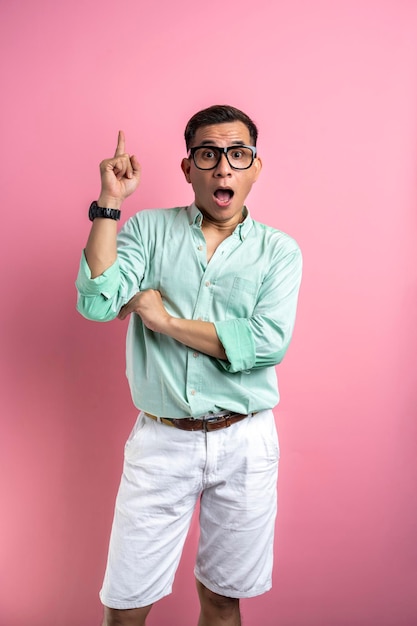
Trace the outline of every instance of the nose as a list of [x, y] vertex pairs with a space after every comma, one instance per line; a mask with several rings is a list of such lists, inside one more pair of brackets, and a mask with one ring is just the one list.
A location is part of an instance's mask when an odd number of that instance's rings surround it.
[[215, 177], [222, 177], [231, 176], [232, 170], [232, 169], [228, 161], [225, 153], [222, 153], [220, 160], [214, 171], [214, 172]]

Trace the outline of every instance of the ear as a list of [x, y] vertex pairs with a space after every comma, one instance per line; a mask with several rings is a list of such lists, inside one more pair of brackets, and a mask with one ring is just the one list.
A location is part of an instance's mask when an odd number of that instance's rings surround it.
[[188, 183], [191, 183], [190, 175], [191, 163], [190, 159], [186, 158], [184, 158], [181, 163], [181, 168]]
[[260, 158], [256, 157], [253, 164], [254, 172], [254, 182], [257, 180], [262, 169], [262, 162]]

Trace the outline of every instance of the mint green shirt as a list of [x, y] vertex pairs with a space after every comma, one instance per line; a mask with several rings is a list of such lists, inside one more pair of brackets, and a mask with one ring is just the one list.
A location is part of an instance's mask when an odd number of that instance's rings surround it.
[[198, 319], [214, 323], [219, 338], [227, 355], [227, 362], [201, 353], [165, 335], [153, 332], [146, 328], [137, 314], [131, 314], [127, 335], [127, 374], [134, 403], [138, 408], [158, 416], [173, 417], [199, 416], [223, 410], [246, 413], [275, 407], [279, 400], [275, 365], [280, 363], [288, 347], [293, 330], [301, 275], [301, 253], [295, 241], [284, 233], [253, 220], [245, 208], [245, 220], [220, 244], [208, 264], [205, 239], [201, 228], [203, 216], [194, 204], [188, 207], [141, 211], [128, 220], [118, 235], [118, 257], [115, 263], [100, 276], [93, 279], [83, 253], [76, 285], [78, 290], [77, 310], [88, 319], [99, 321], [114, 320], [122, 306], [139, 291], [154, 289], [160, 291], [167, 311], [173, 316], [185, 319]]

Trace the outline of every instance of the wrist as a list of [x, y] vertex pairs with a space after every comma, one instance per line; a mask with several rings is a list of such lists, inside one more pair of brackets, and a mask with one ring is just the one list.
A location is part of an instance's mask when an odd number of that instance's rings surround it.
[[120, 198], [116, 198], [104, 193], [101, 193], [97, 201], [97, 205], [100, 207], [113, 209], [120, 210], [123, 202]]
[[173, 337], [175, 333], [175, 323], [177, 320], [177, 318], [174, 318], [169, 314], [165, 310], [163, 315], [160, 316], [157, 323], [159, 327], [157, 332], [168, 336]]

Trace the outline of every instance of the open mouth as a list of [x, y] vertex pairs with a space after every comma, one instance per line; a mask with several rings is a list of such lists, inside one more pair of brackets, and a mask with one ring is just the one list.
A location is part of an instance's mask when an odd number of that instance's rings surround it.
[[214, 196], [216, 199], [218, 204], [222, 206], [229, 204], [233, 198], [234, 192], [232, 189], [226, 188], [219, 188], [214, 191]]

